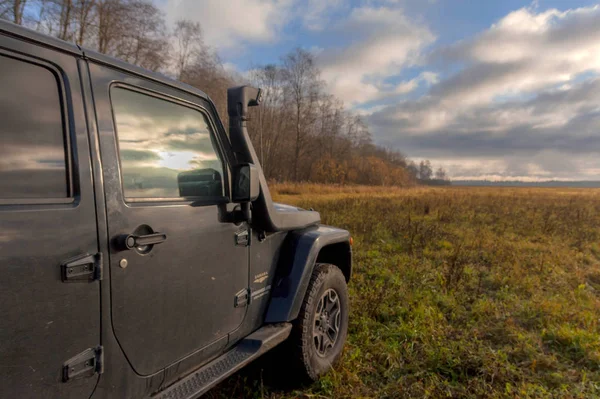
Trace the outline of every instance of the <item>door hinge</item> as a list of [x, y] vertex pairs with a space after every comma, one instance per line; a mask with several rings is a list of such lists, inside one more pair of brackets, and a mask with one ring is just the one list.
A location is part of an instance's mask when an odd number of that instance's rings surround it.
[[95, 348], [90, 348], [68, 360], [63, 364], [62, 377], [64, 383], [74, 379], [90, 377], [96, 374], [102, 374], [104, 370], [103, 369], [104, 358], [102, 345]]
[[102, 253], [97, 253], [93, 255], [86, 255], [77, 257], [64, 262], [61, 266], [61, 276], [63, 282], [89, 282], [102, 279]]
[[251, 230], [249, 229], [245, 229], [239, 231], [235, 233], [235, 245], [238, 246], [242, 246], [246, 247], [250, 245], [251, 243]]
[[249, 305], [251, 302], [251, 290], [249, 287], [248, 289], [244, 289], [240, 291], [236, 294], [234, 303], [234, 307], [243, 307]]

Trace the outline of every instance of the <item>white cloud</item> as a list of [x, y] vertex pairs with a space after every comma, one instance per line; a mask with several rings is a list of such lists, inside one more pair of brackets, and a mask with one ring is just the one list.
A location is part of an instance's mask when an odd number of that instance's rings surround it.
[[338, 36], [349, 41], [346, 46], [327, 50], [319, 56], [319, 62], [322, 69], [322, 75], [333, 93], [349, 105], [355, 105], [379, 99], [391, 94], [405, 93], [414, 89], [417, 82], [426, 81], [434, 75], [427, 75], [428, 79], [392, 85], [385, 83], [385, 79], [399, 74], [403, 68], [414, 65], [418, 62], [424, 47], [433, 42], [435, 38], [427, 27], [414, 23], [405, 16], [401, 9], [385, 7], [364, 7], [353, 9], [347, 19], [333, 28]]
[[[338, 45], [332, 47], [317, 43], [313, 50], [330, 91], [366, 118], [377, 142], [399, 148], [409, 155], [431, 159], [447, 168], [454, 177], [496, 177], [500, 179], [597, 178], [591, 174], [600, 172], [600, 85], [600, 19], [600, 6], [565, 10], [540, 10], [536, 3], [508, 14], [479, 34], [444, 48], [435, 49], [426, 55], [437, 36], [421, 21], [412, 19], [399, 7], [407, 5], [409, 0], [368, 0], [352, 10], [347, 0], [165, 0], [168, 19], [190, 18], [203, 24], [206, 42], [232, 55], [246, 43], [271, 43], [281, 39], [283, 28], [292, 22], [316, 35], [330, 35]], [[422, 71], [417, 77], [402, 78], [402, 73], [413, 66]], [[424, 96], [414, 99], [416, 89], [430, 87]], [[434, 73], [439, 66], [442, 71], [457, 71], [448, 76]], [[386, 107], [393, 99], [404, 99]]]
[[223, 65], [223, 69], [227, 72], [233, 74], [238, 74], [240, 73], [237, 66], [234, 64], [230, 62], [224, 62]]
[[554, 85], [565, 84], [574, 80], [581, 74], [592, 71], [600, 72], [600, 8], [597, 6], [560, 12], [554, 9], [535, 14], [531, 9], [521, 9], [509, 14], [479, 36], [440, 52], [442, 60], [457, 60], [468, 63], [467, 67], [435, 88], [432, 92], [440, 101], [441, 105], [450, 107], [456, 111], [458, 106], [466, 109], [477, 104], [490, 103], [500, 96], [523, 95], [536, 92]]
[[298, 11], [303, 20], [303, 23], [306, 28], [313, 31], [319, 31], [325, 29], [330, 21], [330, 12], [344, 6], [344, 0], [308, 0], [306, 6], [301, 7]]
[[429, 59], [444, 65], [455, 64], [459, 71], [435, 83], [427, 94], [416, 100], [404, 101], [374, 113], [368, 119], [378, 141], [404, 149], [408, 153], [430, 158], [445, 165], [455, 178], [492, 177], [507, 179], [521, 178], [542, 179], [557, 178], [598, 179], [597, 172], [600, 168], [600, 146], [596, 144], [600, 130], [600, 48], [600, 6], [563, 11], [551, 10], [537, 12], [535, 8], [524, 8], [510, 13], [479, 35], [443, 49], [435, 50]]
[[435, 163], [443, 168], [456, 180], [478, 180], [511, 181], [516, 180], [532, 182], [554, 180], [566, 181], [573, 180], [597, 180], [599, 169], [596, 157], [592, 156], [584, 156], [571, 159], [566, 157], [559, 151], [545, 150], [533, 156], [517, 155], [511, 155], [500, 157], [476, 157], [468, 159], [443, 157], [436, 159]]
[[[392, 92], [395, 94], [405, 94], [410, 92], [416, 89], [421, 83], [425, 83], [429, 85], [438, 82], [438, 74], [428, 71], [420, 73], [417, 77], [410, 80], [401, 82], [395, 85], [391, 85]], [[383, 96], [387, 93], [382, 93]]]
[[179, 19], [189, 19], [201, 23], [205, 39], [207, 43], [222, 50], [236, 48], [244, 43], [271, 42], [276, 40], [281, 29], [291, 16], [292, 0], [167, 0], [164, 7], [168, 19], [173, 22]]

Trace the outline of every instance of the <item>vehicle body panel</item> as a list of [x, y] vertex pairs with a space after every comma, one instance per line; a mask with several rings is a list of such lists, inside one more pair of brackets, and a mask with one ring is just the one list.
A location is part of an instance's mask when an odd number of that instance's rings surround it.
[[[0, 204], [0, 270], [3, 276], [0, 281], [0, 357], [2, 364], [0, 378], [0, 397], [34, 397], [39, 398], [88, 397], [93, 391], [99, 377], [62, 382], [62, 363], [88, 348], [100, 345], [100, 321], [99, 282], [66, 283], [61, 280], [61, 264], [70, 259], [98, 252], [97, 229], [88, 140], [77, 59], [69, 52], [56, 51], [0, 33], [0, 46], [2, 54], [21, 61], [41, 66], [55, 73], [60, 83], [64, 104], [63, 111], [70, 148], [69, 165], [72, 187], [70, 198], [59, 200], [42, 200], [16, 201], [12, 204]], [[11, 120], [22, 117], [27, 110], [11, 108], [10, 96], [4, 96], [1, 104], [3, 128], [10, 129]], [[36, 76], [32, 76], [25, 90], [31, 93], [36, 91]]]
[[[0, 283], [0, 357], [5, 362], [0, 380], [0, 397], [83, 398], [149, 398], [227, 351], [267, 323], [293, 320], [297, 315], [316, 261], [338, 264], [348, 279], [352, 270], [348, 231], [319, 225], [319, 213], [273, 203], [262, 170], [243, 123], [229, 141], [211, 100], [200, 90], [152, 72], [0, 20], [0, 50], [45, 66], [57, 73], [62, 86], [70, 145], [71, 199], [57, 203], [31, 201], [20, 204], [0, 203], [0, 268], [5, 276]], [[207, 204], [188, 201], [125, 201], [109, 87], [118, 83], [195, 108], [203, 108], [219, 137], [221, 153], [226, 163], [224, 202]], [[237, 205], [228, 202], [232, 166], [244, 162], [255, 164], [260, 172], [261, 197], [252, 204], [252, 223], [233, 223], [229, 217]], [[70, 258], [95, 254], [102, 256], [103, 280], [86, 283], [62, 283], [60, 265]], [[102, 374], [66, 382], [60, 380], [64, 361], [88, 349], [101, 345], [103, 353]], [[168, 239], [144, 255], [119, 247], [116, 237], [134, 232], [142, 223], [166, 234]], [[248, 288], [250, 301], [246, 306], [234, 307], [235, 293]], [[235, 234], [247, 229], [251, 237], [249, 246], [235, 246]], [[122, 268], [121, 259], [127, 259], [127, 266]]]
[[[132, 366], [141, 375], [153, 374], [211, 343], [219, 340], [241, 324], [246, 308], [234, 308], [235, 294], [248, 285], [248, 247], [235, 246], [235, 233], [248, 227], [219, 221], [219, 206], [198, 204], [187, 201], [157, 201], [127, 202], [123, 195], [117, 142], [110, 93], [111, 85], [118, 83], [130, 88], [143, 89], [145, 94], [159, 93], [200, 108], [205, 100], [105, 66], [90, 63], [90, 71], [98, 120], [110, 244], [112, 319], [115, 334]], [[148, 254], [140, 254], [133, 250], [124, 251], [116, 241], [120, 235], [133, 234], [140, 225], [150, 226], [154, 231], [166, 234], [168, 240], [153, 247]], [[124, 258], [127, 262], [127, 268], [120, 266]]]
[[[314, 266], [318, 262], [320, 253], [329, 246], [342, 244], [339, 248], [335, 247], [335, 252], [340, 262], [337, 266], [341, 268], [348, 281], [351, 274], [351, 248], [349, 244], [350, 235], [348, 231], [330, 226], [319, 225], [300, 230], [289, 232], [284, 246], [277, 270], [277, 275], [272, 292], [271, 301], [265, 317], [265, 322], [273, 323], [293, 320], [297, 318], [303, 299], [307, 289]], [[331, 263], [335, 264], [334, 257], [326, 259]]]

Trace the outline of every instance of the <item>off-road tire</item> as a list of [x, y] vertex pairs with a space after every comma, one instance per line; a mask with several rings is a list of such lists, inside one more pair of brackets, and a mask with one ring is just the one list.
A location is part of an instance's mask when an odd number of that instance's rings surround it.
[[[292, 331], [288, 341], [289, 355], [289, 364], [295, 372], [297, 377], [302, 381], [314, 381], [329, 370], [341, 357], [348, 331], [348, 320], [350, 305], [345, 277], [337, 266], [330, 264], [316, 264], [314, 268], [308, 288], [304, 298], [298, 318], [294, 321]], [[315, 317], [320, 301], [326, 293], [330, 295], [332, 290], [336, 293], [339, 301], [340, 315], [338, 332], [334, 344], [324, 353], [319, 354], [313, 335], [315, 328]]]

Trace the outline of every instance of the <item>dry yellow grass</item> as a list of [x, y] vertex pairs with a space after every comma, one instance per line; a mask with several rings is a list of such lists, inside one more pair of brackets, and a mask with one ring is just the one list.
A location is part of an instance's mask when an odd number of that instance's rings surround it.
[[332, 185], [309, 183], [275, 183], [269, 185], [271, 193], [275, 200], [280, 201], [290, 198], [294, 201], [307, 198], [324, 198], [366, 195], [380, 197], [396, 196], [401, 197], [412, 197], [436, 192], [443, 195], [453, 193], [460, 195], [466, 195], [511, 197], [516, 196], [520, 197], [527, 196], [564, 196], [600, 199], [600, 188], [562, 188], [514, 187], [482, 187], [448, 186], [435, 187], [417, 186], [408, 188], [353, 185]]

